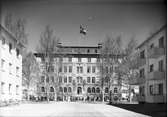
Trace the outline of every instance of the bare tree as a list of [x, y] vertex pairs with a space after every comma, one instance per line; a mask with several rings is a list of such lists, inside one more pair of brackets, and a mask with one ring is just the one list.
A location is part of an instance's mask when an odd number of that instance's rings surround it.
[[104, 102], [104, 93], [105, 91], [104, 86], [107, 86], [110, 90], [111, 85], [113, 81], [112, 77], [113, 73], [113, 70], [109, 70], [109, 68], [113, 66], [115, 64], [119, 57], [123, 52], [122, 45], [122, 41], [120, 36], [119, 36], [115, 38], [111, 38], [107, 36], [105, 41], [102, 44], [101, 52], [100, 53], [100, 57], [101, 61], [99, 65], [99, 62], [98, 64], [100, 71], [101, 76], [100, 81], [101, 88], [102, 94], [102, 99]]
[[[53, 66], [53, 65], [55, 61], [54, 60], [55, 56], [58, 52], [59, 48], [58, 47], [60, 41], [59, 38], [58, 38], [54, 35], [54, 31], [48, 24], [45, 28], [45, 29], [41, 34], [39, 42], [39, 46], [37, 48], [38, 53], [41, 53], [41, 56], [43, 61], [42, 61], [45, 67], [45, 72], [44, 70], [45, 78], [49, 78], [49, 73], [51, 72], [50, 69], [55, 66]], [[49, 100], [49, 92], [48, 87], [49, 89], [49, 83], [46, 83], [45, 81], [46, 94], [48, 102]], [[58, 81], [57, 84], [58, 86]]]
[[28, 34], [26, 32], [26, 20], [22, 18], [20, 18], [14, 19], [12, 14], [11, 13], [7, 13], [7, 15], [5, 17], [4, 24], [7, 29], [15, 36], [18, 41], [25, 45], [29, 44], [28, 43], [28, 38], [27, 40]]
[[23, 55], [23, 70], [22, 68], [23, 76], [23, 85], [24, 85], [26, 86], [28, 91], [27, 90], [28, 96], [28, 101], [30, 98], [30, 92], [31, 86], [32, 88], [36, 88], [33, 86], [35, 85], [36, 87], [39, 79], [39, 73], [38, 75], [39, 71], [39, 67], [34, 55], [33, 54], [32, 52], [28, 52], [27, 55], [26, 53], [24, 57]]

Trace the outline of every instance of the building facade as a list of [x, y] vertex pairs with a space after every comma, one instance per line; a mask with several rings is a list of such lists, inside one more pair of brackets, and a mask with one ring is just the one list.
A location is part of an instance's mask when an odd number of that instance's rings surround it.
[[139, 77], [134, 79], [132, 84], [138, 84], [139, 86], [139, 95], [138, 100], [139, 102], [156, 103], [166, 103], [166, 91], [167, 93], [166, 86], [167, 83], [166, 78], [166, 26], [164, 26], [152, 35], [146, 40], [138, 46], [139, 52], [138, 63], [139, 73]]
[[[50, 75], [46, 75], [44, 71], [45, 67], [45, 66], [42, 61], [41, 55], [38, 53], [35, 54], [36, 57], [38, 62], [40, 62], [41, 73], [41, 77], [40, 84], [38, 87], [39, 96], [43, 100], [47, 98], [48, 95], [51, 100], [59, 100], [66, 101], [81, 100], [98, 101], [102, 100], [102, 91], [104, 91], [104, 99], [105, 101], [109, 100], [110, 95], [111, 91], [113, 95], [113, 98], [118, 98], [119, 95], [120, 97], [120, 86], [118, 85], [118, 81], [117, 76], [114, 72], [115, 68], [116, 70], [118, 66], [116, 63], [111, 65], [105, 65], [105, 75], [102, 77], [107, 77], [106, 74], [110, 74], [110, 75], [114, 80], [112, 81], [112, 85], [107, 82], [109, 81], [104, 82], [104, 86], [102, 88], [101, 83], [101, 79], [102, 75], [100, 71], [100, 65], [102, 64], [102, 60], [100, 58], [100, 53], [101, 45], [99, 44], [99, 45], [94, 47], [80, 46], [64, 46], [60, 45], [59, 47], [61, 51], [61, 53], [60, 54], [56, 54], [52, 64], [52, 66], [49, 72], [46, 73]], [[119, 58], [118, 56], [114, 58], [114, 55], [111, 59], [115, 60]]]
[[22, 58], [20, 50], [22, 49], [23, 45], [17, 41], [15, 37], [9, 32], [1, 25], [0, 26], [0, 63], [1, 61], [0, 70], [0, 101], [4, 102], [5, 101], [14, 101], [21, 100], [22, 96]]

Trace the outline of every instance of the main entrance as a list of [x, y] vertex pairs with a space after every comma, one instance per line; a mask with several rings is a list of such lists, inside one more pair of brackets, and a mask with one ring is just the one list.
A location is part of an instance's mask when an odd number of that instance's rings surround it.
[[80, 87], [77, 88], [77, 93], [78, 95], [82, 94], [82, 88]]

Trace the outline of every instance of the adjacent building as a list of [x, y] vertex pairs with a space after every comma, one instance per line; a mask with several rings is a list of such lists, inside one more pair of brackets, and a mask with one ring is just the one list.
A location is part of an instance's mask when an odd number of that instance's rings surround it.
[[4, 102], [21, 100], [22, 96], [22, 59], [21, 52], [20, 52], [23, 46], [21, 43], [19, 43], [15, 37], [1, 25], [0, 26], [0, 102]]
[[45, 64], [43, 64], [43, 60], [41, 53], [35, 53], [36, 59], [37, 57], [38, 62], [40, 62], [41, 73], [41, 77], [40, 82], [38, 88], [38, 94], [41, 99], [44, 100], [48, 97], [52, 100], [60, 100], [64, 101], [75, 100], [86, 100], [97, 101], [102, 99], [102, 91], [104, 91], [104, 99], [105, 101], [109, 100], [112, 91], [112, 97], [116, 99], [120, 98], [120, 92], [121, 88], [118, 82], [118, 77], [116, 73], [113, 72], [118, 68], [118, 64], [117, 63], [118, 59], [121, 59], [121, 56], [112, 56], [111, 59], [115, 60], [115, 64], [109, 65], [106, 64], [105, 69], [104, 68], [105, 73], [102, 77], [107, 77], [106, 73], [111, 75], [109, 76], [112, 77], [113, 81], [109, 83], [107, 80], [103, 83], [104, 85], [102, 88], [101, 83], [101, 79], [102, 75], [100, 69], [101, 64], [102, 66], [102, 61], [100, 58], [100, 50], [102, 45], [94, 46], [64, 46], [60, 44], [58, 48], [62, 51], [61, 52], [54, 55], [55, 56], [52, 65], [51, 69], [46, 74], [45, 69]]
[[167, 83], [166, 78], [166, 25], [165, 25], [156, 32], [153, 34], [146, 40], [138, 46], [139, 55], [138, 60], [139, 77], [133, 79], [133, 83], [130, 84], [135, 84], [139, 85], [139, 95], [138, 100], [139, 102], [154, 103], [166, 103], [166, 92], [167, 92], [166, 88]]

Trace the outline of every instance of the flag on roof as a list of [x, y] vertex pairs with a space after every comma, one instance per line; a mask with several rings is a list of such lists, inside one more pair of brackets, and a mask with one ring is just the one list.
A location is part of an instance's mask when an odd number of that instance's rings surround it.
[[85, 28], [82, 27], [84, 26], [80, 25], [80, 34], [86, 35], [87, 31]]

